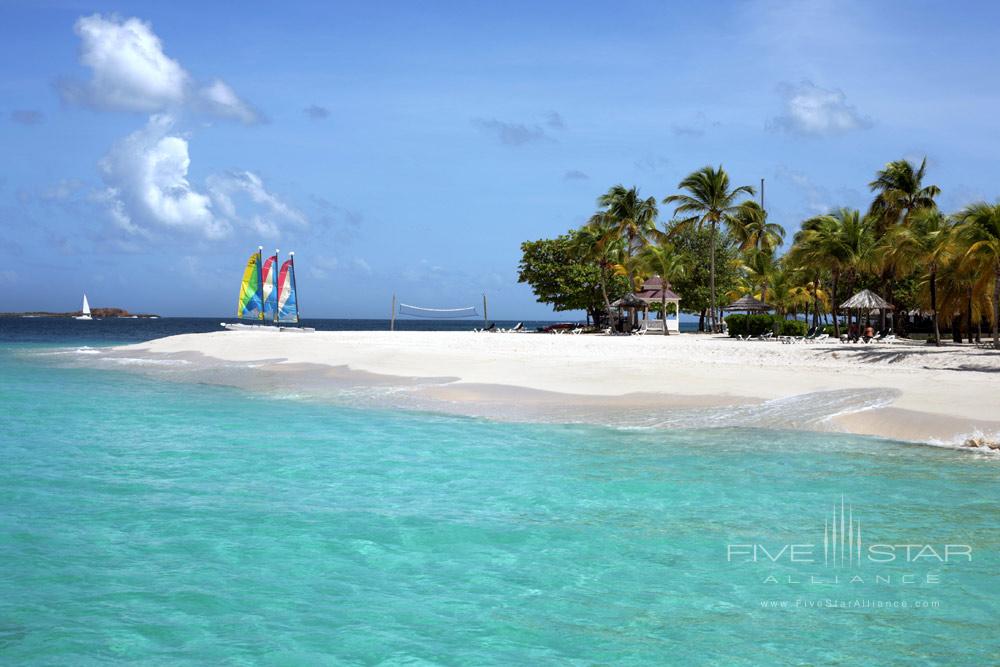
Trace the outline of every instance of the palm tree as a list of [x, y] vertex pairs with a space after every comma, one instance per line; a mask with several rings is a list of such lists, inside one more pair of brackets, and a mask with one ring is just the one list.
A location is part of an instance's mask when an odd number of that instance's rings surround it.
[[778, 269], [777, 262], [772, 251], [755, 250], [750, 252], [745, 256], [742, 269], [753, 292], [759, 287], [761, 301], [767, 302], [769, 285], [774, 274]]
[[876, 234], [880, 237], [890, 227], [897, 223], [908, 224], [910, 216], [917, 210], [935, 208], [934, 198], [940, 193], [940, 188], [935, 185], [923, 186], [923, 180], [926, 169], [926, 157], [917, 168], [906, 159], [890, 162], [876, 174], [876, 179], [869, 184], [871, 191], [877, 193], [868, 213], [876, 220]]
[[1000, 349], [1000, 204], [989, 205], [983, 201], [966, 207], [957, 216], [960, 224], [959, 233], [966, 249], [964, 259], [984, 269], [993, 271], [992, 324], [993, 344], [996, 349]]
[[575, 241], [573, 249], [575, 253], [582, 261], [595, 263], [599, 270], [599, 282], [609, 322], [613, 327], [617, 323], [614, 311], [611, 305], [607, 289], [607, 276], [620, 271], [623, 252], [623, 242], [617, 232], [607, 221], [603, 213], [596, 213], [580, 231]]
[[634, 268], [631, 261], [634, 254], [652, 238], [659, 238], [656, 223], [658, 211], [655, 197], [641, 198], [636, 187], [626, 189], [623, 185], [619, 184], [609, 189], [605, 194], [598, 198], [598, 205], [604, 209], [602, 224], [606, 224], [624, 240], [624, 264], [627, 270], [631, 286], [635, 286]]
[[710, 287], [710, 325], [713, 333], [717, 332], [717, 308], [715, 284], [716, 271], [715, 262], [715, 252], [717, 231], [720, 223], [729, 224], [733, 219], [739, 206], [738, 199], [743, 196], [753, 196], [755, 190], [750, 186], [741, 186], [731, 189], [728, 175], [721, 165], [717, 169], [707, 166], [690, 174], [678, 184], [678, 188], [688, 193], [668, 196], [662, 202], [666, 204], [677, 204], [674, 214], [694, 214], [677, 222], [678, 226], [696, 224], [699, 228], [708, 223], [712, 230], [711, 244]]
[[916, 211], [912, 216], [909, 224], [892, 228], [884, 239], [882, 252], [890, 259], [890, 263], [899, 273], [910, 274], [918, 270], [925, 271], [928, 278], [931, 308], [934, 326], [934, 345], [941, 345], [938, 305], [937, 276], [940, 269], [954, 253], [952, 226], [944, 215], [935, 208], [923, 208]]
[[744, 252], [752, 249], [759, 251], [772, 251], [781, 246], [785, 236], [785, 230], [781, 225], [767, 222], [767, 212], [755, 201], [749, 200], [742, 203], [737, 209], [730, 222], [730, 231], [739, 245], [739, 249]]
[[638, 257], [641, 266], [645, 270], [660, 277], [663, 282], [661, 294], [661, 312], [663, 319], [663, 335], [669, 335], [666, 319], [666, 290], [671, 283], [684, 276], [687, 269], [684, 257], [675, 250], [673, 246], [665, 242], [659, 245], [648, 245], [642, 249]]
[[867, 217], [863, 218], [858, 210], [843, 208], [829, 214], [808, 219], [802, 223], [802, 229], [795, 235], [790, 260], [798, 266], [815, 268], [830, 271], [832, 279], [832, 305], [835, 336], [839, 338], [840, 334], [838, 315], [838, 290], [841, 277], [848, 276], [852, 278], [869, 265], [871, 249], [871, 220]]

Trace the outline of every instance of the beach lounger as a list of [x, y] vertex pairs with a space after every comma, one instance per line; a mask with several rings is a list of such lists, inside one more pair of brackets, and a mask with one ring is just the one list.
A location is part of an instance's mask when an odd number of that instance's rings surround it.
[[583, 332], [583, 328], [582, 327], [578, 327], [574, 329], [570, 332], [574, 335], [578, 335], [582, 333]]

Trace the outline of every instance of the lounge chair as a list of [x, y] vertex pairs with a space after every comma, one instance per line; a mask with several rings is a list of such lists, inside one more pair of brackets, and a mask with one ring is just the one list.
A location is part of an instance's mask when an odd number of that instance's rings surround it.
[[522, 322], [518, 322], [516, 326], [508, 330], [508, 332], [517, 333], [517, 332], [521, 332], [524, 330], [524, 326]]
[[584, 329], [582, 328], [584, 327], [578, 327], [573, 329], [571, 332], [574, 335], [578, 335], [582, 333]]
[[814, 338], [813, 337], [812, 342], [823, 342], [827, 341], [830, 337], [829, 334], [823, 333], [821, 333]]

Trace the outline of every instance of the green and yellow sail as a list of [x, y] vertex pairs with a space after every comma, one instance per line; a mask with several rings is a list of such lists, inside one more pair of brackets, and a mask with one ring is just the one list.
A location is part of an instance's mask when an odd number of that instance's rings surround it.
[[259, 250], [251, 254], [244, 273], [240, 289], [237, 313], [237, 317], [241, 319], [252, 319], [263, 320], [264, 316], [263, 308], [261, 251]]

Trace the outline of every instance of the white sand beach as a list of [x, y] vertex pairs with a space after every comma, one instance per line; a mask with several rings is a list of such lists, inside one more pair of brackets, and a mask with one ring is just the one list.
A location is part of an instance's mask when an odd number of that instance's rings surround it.
[[[598, 335], [503, 334], [463, 332], [322, 332], [295, 334], [264, 330], [181, 335], [115, 349], [114, 353], [131, 356], [206, 358], [228, 362], [260, 362], [262, 368], [293, 373], [324, 368], [382, 384], [412, 384], [412, 378], [436, 378], [418, 385], [426, 407], [483, 415], [483, 405], [493, 406], [497, 414], [530, 406], [584, 412], [602, 405], [667, 413], [671, 410], [744, 406], [804, 397], [798, 404], [809, 405], [811, 418], [793, 426], [866, 434], [913, 441], [959, 442], [976, 433], [1000, 438], [1000, 352], [963, 347], [935, 347], [916, 344], [845, 345], [750, 342], [700, 335], [610, 337]], [[759, 415], [751, 423], [763, 426], [788, 426], [772, 407], [768, 415]]]

